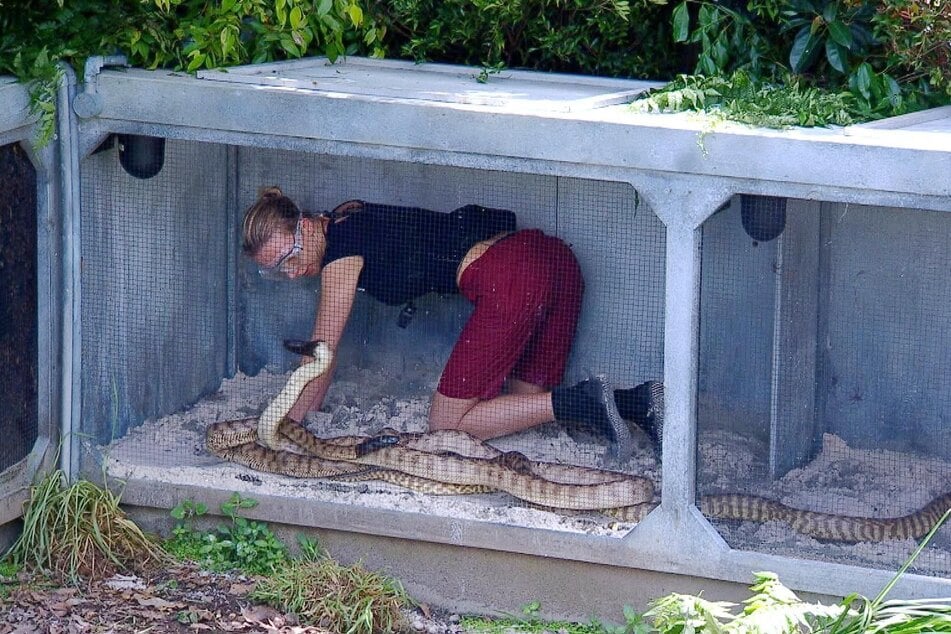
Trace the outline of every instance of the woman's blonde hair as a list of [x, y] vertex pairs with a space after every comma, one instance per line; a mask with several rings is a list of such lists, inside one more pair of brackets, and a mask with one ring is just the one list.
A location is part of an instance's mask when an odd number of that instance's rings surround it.
[[246, 256], [254, 257], [277, 230], [283, 230], [289, 233], [293, 233], [301, 214], [299, 207], [276, 186], [260, 189], [258, 200], [249, 207], [244, 216], [242, 232], [242, 249]]

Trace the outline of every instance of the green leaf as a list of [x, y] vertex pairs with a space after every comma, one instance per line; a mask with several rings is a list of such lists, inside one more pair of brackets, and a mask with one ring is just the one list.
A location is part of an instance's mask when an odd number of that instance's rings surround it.
[[828, 23], [829, 37], [844, 48], [851, 49], [853, 41], [852, 33], [849, 27], [840, 21], [833, 21]]
[[187, 67], [187, 72], [193, 72], [200, 68], [205, 61], [206, 58], [204, 54], [200, 53], [195, 54], [190, 62]]
[[286, 38], [281, 38], [280, 44], [282, 48], [290, 57], [295, 58], [299, 58], [302, 54], [300, 50], [293, 41], [290, 37]]
[[902, 100], [901, 88], [897, 81], [889, 75], [885, 74], [883, 78], [887, 92], [887, 97], [890, 104], [895, 108], [900, 107]]
[[360, 26], [363, 21], [363, 11], [359, 6], [355, 4], [349, 5], [347, 10], [350, 17], [351, 21], [354, 26]]
[[818, 52], [818, 48], [821, 38], [811, 32], [810, 26], [804, 26], [796, 35], [793, 46], [790, 52], [789, 60], [791, 69], [796, 73], [800, 73], [809, 68], [814, 61]]
[[826, 57], [830, 65], [836, 70], [843, 74], [847, 72], [847, 57], [848, 53], [847, 49], [832, 39], [826, 40]]
[[300, 25], [303, 20], [303, 14], [299, 6], [295, 6], [291, 11], [289, 15], [290, 24], [292, 29], [297, 29]]
[[858, 67], [853, 74], [854, 86], [865, 99], [869, 99], [871, 95], [870, 88], [872, 82], [873, 72], [872, 67], [866, 62], [862, 62]]
[[322, 17], [328, 14], [332, 8], [333, 0], [320, 0], [317, 10], [318, 15]]
[[689, 14], [686, 1], [685, 0], [674, 8], [672, 16], [673, 36], [675, 42], [683, 42], [687, 40], [689, 33]]
[[822, 13], [823, 20], [827, 23], [831, 23], [836, 21], [838, 9], [838, 0], [830, 0], [826, 5]]
[[222, 47], [222, 56], [227, 57], [234, 43], [234, 39], [231, 33], [227, 30], [222, 30], [219, 37]]

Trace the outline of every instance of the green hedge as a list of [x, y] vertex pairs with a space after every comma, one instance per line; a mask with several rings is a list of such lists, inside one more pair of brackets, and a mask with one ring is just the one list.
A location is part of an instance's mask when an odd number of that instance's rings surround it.
[[[769, 102], [740, 108], [748, 122], [790, 121], [818, 125], [872, 119], [951, 102], [951, 13], [946, 0], [471, 0], [16, 0], [0, 0], [0, 71], [32, 81], [34, 111], [43, 119], [45, 135], [52, 134], [52, 95], [58, 59], [71, 62], [78, 70], [88, 55], [124, 53], [135, 66], [191, 71], [198, 69], [317, 55], [369, 55], [478, 65], [484, 67], [483, 80], [504, 67], [656, 79], [678, 79], [669, 98], [655, 94], [652, 108], [715, 108], [730, 118], [731, 104], [764, 98]], [[749, 113], [785, 107], [791, 103], [795, 117], [750, 118]]]

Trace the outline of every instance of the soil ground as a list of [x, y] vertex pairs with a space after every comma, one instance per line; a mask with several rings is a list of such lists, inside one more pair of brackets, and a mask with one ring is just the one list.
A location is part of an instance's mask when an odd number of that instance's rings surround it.
[[[88, 633], [119, 634], [180, 634], [188, 632], [214, 632], [289, 634], [341, 634], [322, 628], [300, 624], [295, 615], [249, 601], [247, 594], [254, 588], [255, 580], [240, 574], [207, 572], [187, 563], [167, 568], [149, 577], [119, 575], [77, 587], [46, 584], [23, 575], [15, 579], [0, 578], [0, 634], [84, 634]], [[406, 620], [405, 632], [423, 632], [427, 634], [455, 634], [463, 631], [455, 622], [457, 617], [435, 614], [425, 605], [405, 612]]]

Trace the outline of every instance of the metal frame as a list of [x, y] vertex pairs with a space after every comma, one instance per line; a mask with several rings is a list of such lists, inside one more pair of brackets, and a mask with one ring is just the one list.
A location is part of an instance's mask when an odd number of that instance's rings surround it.
[[0, 77], [0, 146], [18, 142], [29, 157], [36, 171], [37, 200], [38, 358], [37, 392], [38, 396], [38, 429], [37, 438], [29, 454], [0, 474], [0, 525], [22, 516], [23, 502], [28, 499], [30, 487], [37, 475], [55, 466], [59, 443], [61, 415], [60, 403], [57, 399], [63, 367], [59, 355], [63, 348], [61, 338], [63, 315], [59, 301], [63, 276], [66, 271], [59, 257], [63, 243], [60, 210], [61, 190], [59, 146], [53, 142], [38, 151], [33, 145], [36, 122], [29, 112], [29, 95], [26, 87], [10, 78]]
[[[623, 540], [564, 534], [469, 521], [265, 497], [251, 515], [303, 526], [534, 555], [747, 584], [751, 570], [772, 569], [792, 588], [833, 596], [847, 588], [872, 596], [892, 578], [889, 572], [730, 549], [694, 505], [701, 225], [735, 193], [760, 194], [816, 201], [870, 204], [941, 211], [951, 211], [951, 146], [948, 135], [873, 128], [773, 131], [699, 120], [688, 116], [634, 114], [623, 104], [578, 112], [512, 112], [496, 105], [447, 103], [320, 92], [283, 84], [268, 86], [212, 81], [177, 74], [135, 70], [103, 70], [96, 84], [96, 112], [86, 112], [78, 127], [77, 155], [85, 156], [114, 132], [351, 156], [423, 162], [441, 165], [623, 181], [632, 184], [667, 226], [665, 344], [664, 354], [667, 401], [662, 505]], [[170, 508], [183, 498], [223, 501], [224, 493], [200, 486], [170, 487], [134, 479], [125, 483], [123, 502], [144, 507]], [[951, 580], [906, 574], [893, 591], [908, 598], [951, 595]], [[75, 408], [64, 407], [72, 430], [80, 426]], [[414, 126], [392, 126], [388, 121], [413, 120]], [[75, 322], [71, 342], [75, 351], [79, 335]]]

